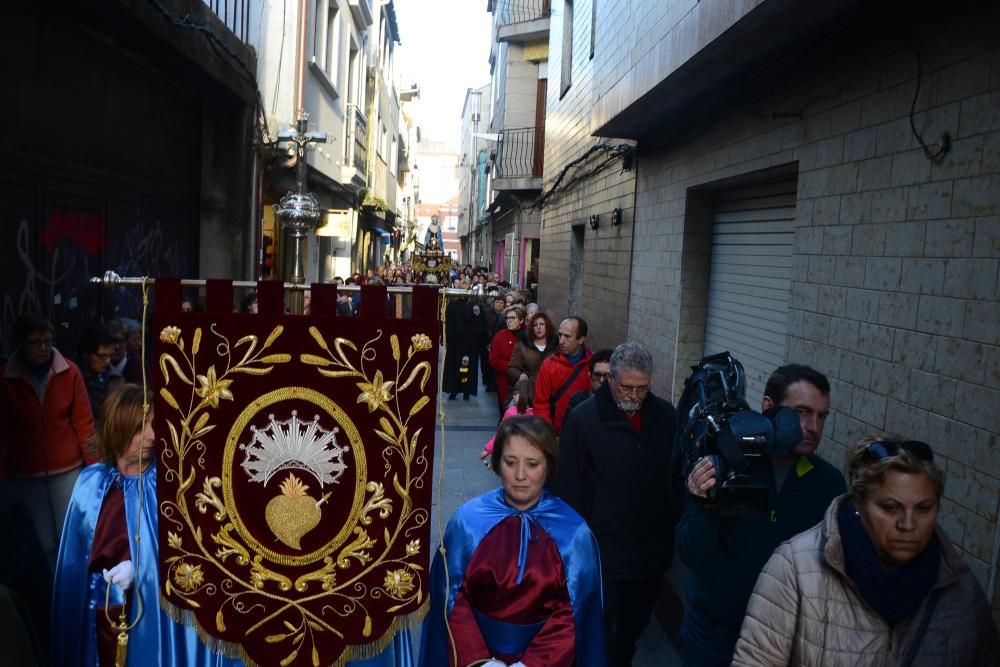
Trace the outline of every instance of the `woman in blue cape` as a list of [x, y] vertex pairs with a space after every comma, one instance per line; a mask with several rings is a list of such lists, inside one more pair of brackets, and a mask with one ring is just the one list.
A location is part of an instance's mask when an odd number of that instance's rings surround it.
[[473, 499], [460, 508], [448, 524], [443, 541], [445, 555], [437, 554], [431, 570], [430, 610], [424, 622], [419, 664], [423, 667], [482, 665], [488, 667], [602, 667], [606, 666], [600, 562], [596, 540], [582, 518], [566, 504], [543, 489], [550, 474], [554, 471], [557, 445], [552, 429], [544, 420], [529, 415], [510, 417], [499, 426], [490, 463], [502, 480], [502, 487]]
[[[124, 604], [129, 627], [125, 664], [131, 667], [226, 667], [243, 663], [209, 651], [194, 628], [174, 621], [160, 609], [158, 549], [158, 511], [152, 413], [143, 418], [144, 391], [139, 386], [128, 384], [117, 387], [105, 400], [94, 445], [104, 461], [85, 468], [76, 482], [66, 517], [59, 552], [52, 606], [51, 663], [53, 667], [114, 667], [118, 633], [115, 627]], [[408, 632], [401, 632], [383, 654], [369, 660], [349, 663], [349, 667], [407, 667], [413, 664]], [[138, 541], [129, 539], [138, 534]]]

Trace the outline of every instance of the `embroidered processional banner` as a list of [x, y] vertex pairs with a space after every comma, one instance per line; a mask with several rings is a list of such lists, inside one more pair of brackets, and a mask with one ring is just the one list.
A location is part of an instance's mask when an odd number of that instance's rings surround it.
[[[181, 621], [195, 622], [209, 643], [261, 665], [331, 665], [377, 654], [401, 628], [416, 626], [426, 609], [439, 323], [436, 290], [418, 288], [411, 319], [385, 318], [385, 287], [364, 291], [362, 318], [283, 315], [281, 287], [260, 283], [260, 314], [231, 314], [232, 285], [210, 283], [207, 313], [181, 313], [177, 281], [158, 280], [154, 352], [155, 429], [159, 446], [158, 476], [160, 577], [164, 607]], [[312, 311], [336, 313], [334, 286], [313, 286]]]

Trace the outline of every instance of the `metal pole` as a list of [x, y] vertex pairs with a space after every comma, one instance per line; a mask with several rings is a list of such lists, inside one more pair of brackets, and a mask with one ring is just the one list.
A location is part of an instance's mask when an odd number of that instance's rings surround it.
[[[157, 279], [145, 277], [123, 277], [112, 271], [108, 271], [102, 276], [94, 276], [89, 279], [90, 284], [99, 285], [105, 287], [154, 285]], [[472, 290], [442, 287], [438, 292], [447, 297], [461, 297], [474, 295]], [[283, 282], [284, 289], [300, 295], [306, 290], [310, 289], [310, 285], [301, 283]], [[409, 294], [413, 292], [414, 286], [410, 285], [399, 286], [395, 285], [386, 285], [387, 291], [393, 294]], [[184, 287], [204, 287], [208, 282], [204, 279], [181, 279], [180, 284]], [[256, 281], [244, 280], [233, 280], [232, 285], [236, 288], [248, 288], [252, 289], [258, 286]], [[337, 292], [356, 292], [361, 290], [361, 286], [355, 285], [337, 285]]]

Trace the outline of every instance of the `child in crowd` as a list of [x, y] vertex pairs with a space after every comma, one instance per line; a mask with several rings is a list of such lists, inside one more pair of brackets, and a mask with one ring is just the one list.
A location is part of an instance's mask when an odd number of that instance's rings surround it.
[[[533, 415], [534, 379], [529, 378], [518, 381], [515, 385], [511, 400], [501, 419], [501, 423], [510, 417], [516, 415]], [[493, 451], [495, 438], [491, 437], [480, 454], [480, 458], [488, 468], [490, 464], [490, 457]]]

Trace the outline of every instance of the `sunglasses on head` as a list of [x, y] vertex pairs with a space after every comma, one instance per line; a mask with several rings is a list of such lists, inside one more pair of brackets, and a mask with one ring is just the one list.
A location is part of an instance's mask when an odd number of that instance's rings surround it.
[[866, 446], [866, 453], [873, 458], [878, 460], [896, 456], [903, 450], [907, 451], [919, 460], [927, 462], [933, 462], [934, 458], [932, 448], [926, 443], [918, 441], [906, 441], [902, 442], [888, 441], [873, 441]]

